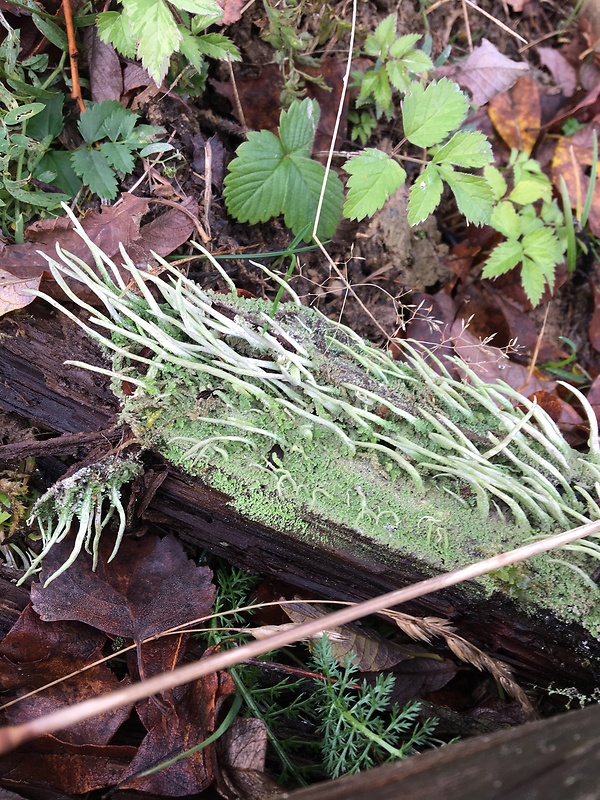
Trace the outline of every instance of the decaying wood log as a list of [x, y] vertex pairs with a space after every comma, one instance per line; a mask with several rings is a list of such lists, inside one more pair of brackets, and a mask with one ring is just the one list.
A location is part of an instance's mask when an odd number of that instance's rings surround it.
[[477, 737], [358, 774], [319, 784], [283, 795], [291, 800], [363, 800], [366, 796], [373, 800], [429, 800], [436, 797], [453, 800], [581, 800], [599, 797], [600, 755], [600, 706], [596, 705], [552, 718]]
[[[423, 567], [417, 560], [393, 558], [374, 543], [349, 530], [327, 530], [324, 542], [303, 541], [244, 518], [230, 507], [227, 497], [202, 485], [201, 481], [169, 469], [169, 476], [157, 492], [147, 512], [149, 520], [171, 528], [186, 541], [205, 548], [246, 569], [286, 581], [313, 596], [344, 600], [360, 600], [409, 584], [425, 576]], [[2, 322], [0, 345], [0, 408], [29, 419], [32, 425], [57, 434], [98, 431], [113, 427], [118, 406], [105, 378], [62, 364], [66, 358], [105, 364], [102, 355], [83, 333], [63, 317], [40, 316], [36, 307], [34, 318]], [[431, 615], [449, 618], [460, 633], [494, 657], [500, 658], [516, 671], [517, 679], [539, 684], [575, 687], [584, 694], [592, 693], [600, 676], [600, 645], [578, 625], [558, 621], [550, 615], [527, 616], [508, 598], [471, 601], [458, 589], [422, 598], [403, 610], [420, 615]]]

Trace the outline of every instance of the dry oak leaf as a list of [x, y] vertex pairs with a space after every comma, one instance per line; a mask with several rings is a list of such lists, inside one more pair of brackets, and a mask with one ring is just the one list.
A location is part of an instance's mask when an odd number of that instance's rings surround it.
[[466, 61], [460, 64], [435, 70], [437, 76], [445, 76], [454, 80], [471, 91], [475, 105], [481, 106], [497, 95], [510, 89], [529, 67], [526, 63], [513, 61], [499, 52], [495, 46], [488, 40], [483, 38], [480, 46], [474, 49]]
[[537, 51], [541, 64], [549, 70], [556, 84], [560, 89], [562, 94], [566, 97], [571, 97], [574, 93], [577, 86], [577, 71], [558, 49], [550, 47], [538, 47]]

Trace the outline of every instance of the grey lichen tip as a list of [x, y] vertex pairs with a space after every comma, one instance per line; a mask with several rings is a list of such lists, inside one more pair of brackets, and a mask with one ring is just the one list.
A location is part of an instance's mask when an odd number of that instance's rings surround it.
[[92, 555], [92, 567], [94, 571], [97, 566], [100, 537], [116, 512], [118, 520], [115, 542], [109, 561], [117, 554], [126, 526], [126, 515], [121, 500], [120, 488], [141, 474], [144, 468], [136, 459], [124, 459], [117, 456], [110, 456], [102, 461], [82, 468], [64, 480], [60, 480], [38, 499], [33, 508], [28, 523], [37, 523], [42, 536], [42, 548], [18, 583], [40, 570], [44, 558], [55, 544], [62, 541], [70, 534], [74, 520], [79, 521], [72, 550], [68, 558], [45, 582], [46, 586], [69, 568], [83, 549]]

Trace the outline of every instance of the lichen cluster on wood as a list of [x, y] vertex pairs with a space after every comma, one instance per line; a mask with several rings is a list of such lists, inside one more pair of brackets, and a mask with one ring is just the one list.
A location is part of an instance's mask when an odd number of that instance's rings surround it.
[[[406, 364], [395, 361], [348, 329], [295, 302], [283, 305], [271, 319], [269, 303], [204, 291], [165, 264], [162, 274], [142, 273], [128, 262], [130, 285], [97, 247], [88, 242], [98, 264], [94, 271], [64, 254], [49, 266], [68, 294], [64, 276], [84, 281], [102, 302], [106, 311], [88, 306], [91, 321], [86, 330], [113, 352], [113, 389], [122, 399], [123, 417], [142, 443], [228, 496], [238, 512], [289, 535], [315, 537], [325, 521], [363, 534], [395, 550], [418, 558], [433, 571], [453, 568], [518, 545], [530, 536], [543, 536], [600, 517], [597, 488], [600, 475], [597, 428], [591, 413], [590, 451], [584, 455], [572, 449], [547, 414], [504, 384], [485, 385], [462, 362], [452, 362], [456, 378], [438, 360], [425, 360], [416, 348], [406, 345]], [[600, 546], [589, 540], [556, 557], [542, 556], [518, 571], [486, 578], [486, 589], [499, 588], [566, 618], [577, 619], [593, 631], [600, 629], [596, 588], [586, 576], [594, 567], [589, 556]]]

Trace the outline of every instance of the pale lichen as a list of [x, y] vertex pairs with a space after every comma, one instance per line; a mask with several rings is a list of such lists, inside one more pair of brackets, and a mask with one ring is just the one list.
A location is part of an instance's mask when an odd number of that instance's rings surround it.
[[[524, 538], [549, 534], [600, 517], [598, 432], [591, 408], [589, 452], [583, 455], [570, 447], [557, 426], [543, 410], [502, 383], [484, 384], [464, 362], [427, 360], [410, 343], [405, 345], [406, 363], [395, 361], [348, 329], [295, 302], [283, 306], [271, 317], [268, 303], [205, 291], [164, 263], [161, 274], [139, 272], [123, 252], [129, 284], [113, 263], [88, 240], [97, 263], [95, 270], [63, 252], [49, 266], [66, 293], [90, 312], [89, 324], [72, 317], [113, 353], [112, 369], [99, 369], [113, 378], [113, 389], [122, 399], [122, 416], [145, 447], [155, 449], [181, 468], [231, 497], [232, 506], [248, 517], [294, 536], [321, 537], [328, 522], [338, 531], [351, 529], [402, 554], [409, 554], [433, 570], [453, 568], [522, 543]], [[600, 626], [594, 590], [583, 582], [574, 590], [569, 570], [546, 557], [534, 559], [528, 599], [567, 618], [576, 617], [594, 631]], [[584, 572], [599, 549], [595, 542], [581, 542], [578, 551], [563, 555], [570, 565]], [[85, 305], [70, 292], [65, 277], [85, 282], [107, 310]]]

